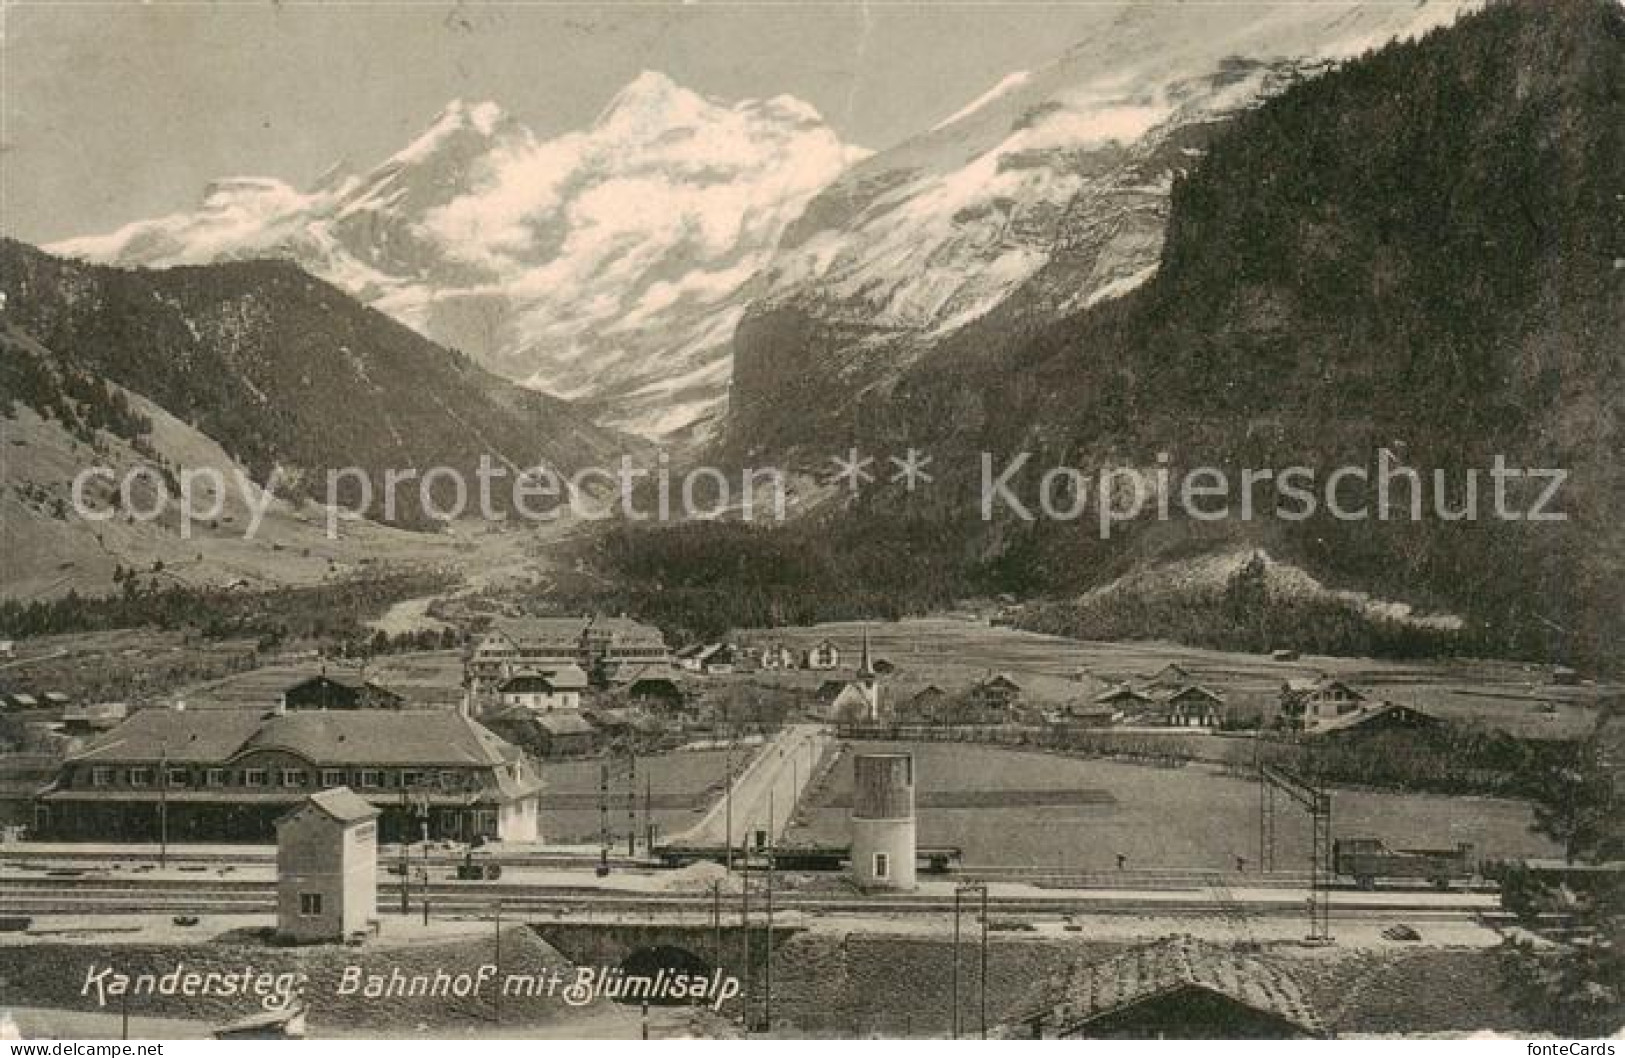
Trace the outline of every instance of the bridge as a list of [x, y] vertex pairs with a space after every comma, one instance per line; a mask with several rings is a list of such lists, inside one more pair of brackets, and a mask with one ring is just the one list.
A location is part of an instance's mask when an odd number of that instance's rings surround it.
[[704, 924], [639, 922], [606, 923], [602, 922], [533, 922], [533, 931], [576, 967], [619, 968], [629, 975], [651, 975], [664, 968], [669, 973], [708, 974], [717, 969], [744, 982], [745, 993], [755, 992], [755, 979], [760, 976], [771, 952], [805, 929], [795, 925], [774, 925], [770, 933], [764, 921], [745, 927], [737, 923]]

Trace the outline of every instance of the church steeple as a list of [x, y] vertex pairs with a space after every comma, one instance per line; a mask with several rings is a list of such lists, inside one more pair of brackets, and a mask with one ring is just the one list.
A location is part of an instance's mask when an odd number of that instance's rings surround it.
[[868, 627], [864, 626], [861, 656], [857, 674], [860, 679], [871, 682], [875, 680], [877, 675], [872, 663]]

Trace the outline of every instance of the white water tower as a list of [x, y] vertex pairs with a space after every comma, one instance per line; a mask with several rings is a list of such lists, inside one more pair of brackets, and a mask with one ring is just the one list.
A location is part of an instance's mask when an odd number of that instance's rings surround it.
[[854, 881], [863, 890], [912, 890], [916, 883], [917, 831], [915, 811], [914, 758], [908, 753], [858, 754], [853, 760], [854, 778], [851, 818], [851, 868]]

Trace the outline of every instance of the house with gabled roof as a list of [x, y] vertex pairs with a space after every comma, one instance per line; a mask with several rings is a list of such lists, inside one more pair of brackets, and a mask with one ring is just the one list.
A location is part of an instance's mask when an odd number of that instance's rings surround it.
[[1258, 958], [1218, 944], [1180, 934], [1097, 961], [1081, 961], [1042, 984], [1004, 1028], [1002, 1035], [1044, 1039], [1315, 1039], [1329, 1035], [1303, 987], [1284, 971]]
[[1168, 726], [1181, 727], [1216, 728], [1221, 724], [1224, 714], [1225, 700], [1222, 694], [1199, 684], [1192, 683], [1173, 688], [1161, 690], [1152, 695], [1155, 714], [1160, 721]]
[[330, 670], [325, 669], [287, 687], [281, 694], [281, 707], [286, 710], [317, 709], [401, 709], [406, 703], [403, 696], [366, 678], [358, 672], [338, 669]]
[[1286, 681], [1282, 684], [1277, 715], [1284, 726], [1301, 729], [1313, 727], [1332, 719], [1359, 710], [1367, 700], [1366, 695], [1342, 681], [1324, 675], [1315, 679], [1299, 679]]

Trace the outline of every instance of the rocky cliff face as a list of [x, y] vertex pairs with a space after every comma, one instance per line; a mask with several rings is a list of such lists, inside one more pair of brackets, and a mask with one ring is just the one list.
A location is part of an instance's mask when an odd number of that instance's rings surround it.
[[888, 387], [916, 363], [928, 361], [968, 325], [1003, 309], [990, 340], [1008, 343], [1028, 329], [1121, 295], [1144, 283], [1158, 268], [1172, 182], [1198, 162], [1213, 131], [1232, 116], [1325, 69], [1330, 61], [1443, 22], [1461, 7], [1427, 2], [1414, 8], [1338, 3], [1237, 12], [1179, 8], [1136, 8], [1044, 70], [1014, 75], [937, 127], [856, 165], [816, 198], [785, 234], [737, 336], [728, 444], [738, 454], [793, 451], [802, 445], [829, 445], [854, 428], [855, 396]]

